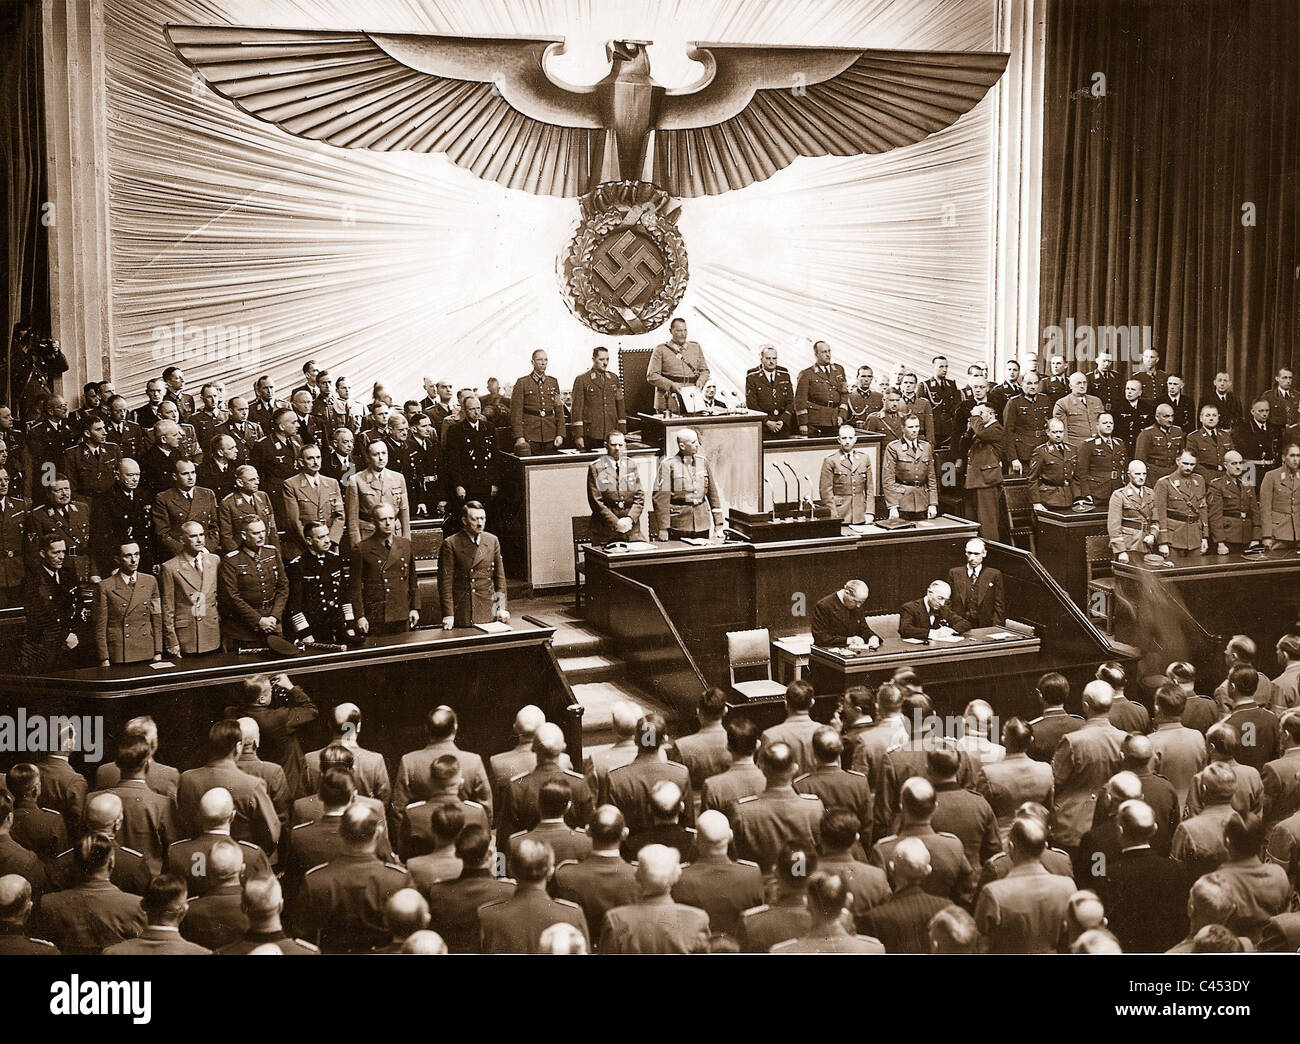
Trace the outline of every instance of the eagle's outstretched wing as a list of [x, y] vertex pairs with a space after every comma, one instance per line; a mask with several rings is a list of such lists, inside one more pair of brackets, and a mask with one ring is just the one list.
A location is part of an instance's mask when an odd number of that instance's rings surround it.
[[718, 194], [768, 178], [800, 156], [844, 156], [882, 152], [912, 143], [949, 126], [975, 106], [1006, 69], [1008, 54], [989, 52], [934, 52], [713, 44], [693, 44], [692, 56], [707, 66], [700, 83], [663, 95], [655, 118], [653, 180], [675, 197]]
[[445, 153], [452, 162], [507, 187], [544, 195], [578, 196], [589, 190], [593, 168], [598, 168], [606, 132], [597, 94], [591, 89], [558, 84], [545, 74], [545, 52], [563, 53], [561, 38], [403, 36], [373, 33], [168, 25], [165, 34], [180, 57], [201, 75], [209, 87], [244, 111], [293, 134], [347, 148]]

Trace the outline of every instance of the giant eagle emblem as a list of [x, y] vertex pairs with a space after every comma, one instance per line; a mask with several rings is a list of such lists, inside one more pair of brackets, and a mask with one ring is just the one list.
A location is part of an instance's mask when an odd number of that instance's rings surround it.
[[[852, 48], [693, 43], [687, 53], [704, 67], [697, 81], [678, 88], [666, 88], [653, 78], [646, 41], [619, 40], [607, 44], [608, 73], [594, 85], [570, 85], [551, 70], [552, 59], [565, 53], [563, 38], [458, 37], [169, 24], [165, 34], [177, 53], [217, 95], [288, 133], [343, 148], [440, 153], [483, 179], [533, 194], [584, 198], [584, 225], [599, 186], [620, 210], [594, 212], [618, 242], [594, 247], [605, 274], [624, 272], [624, 285], [597, 309], [607, 317], [630, 310], [635, 317], [622, 333], [659, 326], [666, 283], [685, 289], [685, 253], [675, 226], [678, 199], [720, 194], [767, 179], [799, 157], [846, 156], [887, 152], [947, 128], [977, 104], [1006, 69], [1006, 53], [875, 50]], [[598, 276], [584, 285], [607, 289], [610, 281]], [[641, 223], [648, 204], [654, 227]], [[679, 240], [666, 250], [659, 238]]]

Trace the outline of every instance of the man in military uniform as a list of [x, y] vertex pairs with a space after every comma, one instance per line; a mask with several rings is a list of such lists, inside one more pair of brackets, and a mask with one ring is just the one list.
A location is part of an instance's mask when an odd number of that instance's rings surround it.
[[313, 412], [314, 402], [311, 393], [303, 389], [298, 389], [292, 394], [290, 407], [297, 425], [295, 433], [302, 446], [313, 444], [319, 445], [323, 436], [323, 429]]
[[1256, 398], [1269, 403], [1271, 424], [1279, 431], [1300, 421], [1300, 400], [1292, 386], [1294, 377], [1292, 368], [1284, 365], [1278, 369], [1271, 387]]
[[1147, 348], [1142, 353], [1142, 368], [1133, 372], [1132, 378], [1138, 381], [1141, 387], [1141, 400], [1149, 410], [1154, 410], [1158, 400], [1163, 397], [1167, 390], [1168, 373], [1159, 368], [1160, 353], [1153, 348]]
[[1234, 442], [1247, 461], [1266, 464], [1272, 467], [1278, 460], [1278, 430], [1269, 423], [1271, 408], [1266, 400], [1261, 399], [1252, 404], [1250, 414], [1233, 431]]
[[528, 830], [540, 823], [541, 815], [538, 799], [543, 786], [554, 779], [562, 780], [569, 786], [571, 803], [568, 821], [573, 826], [585, 826], [595, 812], [595, 800], [582, 774], [563, 767], [562, 759], [566, 746], [563, 731], [554, 723], [544, 723], [538, 727], [533, 745], [536, 756], [536, 766], [530, 771], [519, 773], [510, 780], [501, 792], [501, 807], [498, 813], [498, 849], [505, 851], [510, 836], [519, 830]]
[[874, 372], [869, 365], [858, 366], [855, 384], [849, 390], [841, 406], [841, 422], [846, 422], [859, 430], [867, 430], [868, 419], [883, 408], [883, 395], [873, 389]]
[[578, 930], [590, 949], [590, 936], [585, 916], [580, 906], [567, 900], [549, 898], [547, 885], [555, 870], [555, 852], [544, 842], [528, 840], [520, 844], [515, 859], [516, 888], [513, 897], [486, 902], [478, 909], [481, 932], [480, 945], [483, 953], [539, 953], [541, 936], [552, 925], [565, 922]]
[[284, 482], [298, 471], [298, 460], [303, 444], [297, 433], [298, 423], [294, 411], [290, 409], [277, 409], [273, 415], [272, 429], [268, 437], [253, 447], [251, 458], [266, 488], [265, 493], [273, 500], [278, 500], [282, 495]]
[[807, 886], [811, 875], [818, 871], [819, 861], [818, 851], [814, 847], [792, 840], [779, 846], [774, 855], [774, 865], [767, 881], [770, 898], [769, 902], [747, 909], [741, 914], [737, 940], [742, 951], [748, 953], [767, 953], [780, 944], [794, 940], [810, 931], [812, 920], [807, 908]]
[[1058, 355], [1053, 355], [1048, 359], [1049, 372], [1040, 382], [1040, 392], [1045, 395], [1050, 405], [1054, 407], [1056, 400], [1069, 393], [1069, 383], [1065, 357]]
[[641, 894], [633, 904], [616, 907], [606, 912], [601, 930], [599, 948], [602, 953], [679, 954], [708, 952], [710, 921], [706, 911], [673, 901], [671, 891], [682, 875], [681, 858], [677, 849], [652, 843], [640, 849], [636, 874]]
[[563, 407], [559, 385], [555, 378], [547, 375], [548, 356], [544, 350], [538, 349], [532, 353], [533, 371], [516, 380], [511, 398], [510, 412], [511, 428], [516, 454], [522, 456], [553, 453], [563, 445]]
[[673, 408], [673, 395], [680, 395], [680, 388], [690, 384], [701, 390], [708, 382], [711, 373], [699, 343], [688, 340], [686, 320], [675, 317], [670, 324], [670, 340], [656, 345], [652, 352], [647, 366], [646, 381], [655, 391], [654, 407], [656, 412], [664, 412]]
[[[851, 813], [856, 823], [855, 829], [864, 845], [869, 844], [874, 800], [869, 781], [863, 772], [846, 769], [841, 766], [844, 744], [838, 732], [832, 727], [814, 724], [811, 741], [808, 747], [807, 771], [796, 777], [792, 785], [797, 793], [818, 795], [827, 810], [842, 809]], [[855, 895], [855, 899], [863, 901], [867, 897]]]
[[986, 378], [982, 376], [974, 376], [968, 394], [964, 396], [954, 415], [954, 430], [951, 442], [955, 449], [968, 428], [970, 416], [975, 409], [982, 405], [993, 408], [993, 402], [990, 392], [990, 387]]
[[1266, 474], [1260, 488], [1259, 498], [1262, 534], [1267, 547], [1293, 547], [1300, 543], [1300, 445], [1292, 441], [1282, 447], [1282, 465]]
[[26, 461], [25, 473], [27, 499], [38, 505], [48, 502], [50, 482], [55, 472], [62, 468], [66, 450], [77, 442], [77, 433], [68, 421], [68, 408], [65, 398], [53, 393], [45, 401], [43, 408], [44, 419], [31, 427], [25, 439]]
[[342, 643], [354, 624], [354, 609], [345, 592], [343, 559], [332, 549], [331, 531], [324, 522], [312, 520], [303, 525], [305, 546], [302, 554], [289, 561], [286, 566], [290, 588], [285, 617], [285, 633], [295, 640], [328, 643]]
[[251, 459], [253, 448], [265, 438], [264, 431], [260, 426], [249, 419], [249, 407], [246, 399], [236, 396], [229, 399], [229, 418], [214, 429], [214, 435], [227, 435], [234, 439], [239, 449], [239, 462], [245, 462]]
[[1184, 449], [1178, 456], [1176, 472], [1158, 479], [1155, 486], [1155, 517], [1160, 530], [1158, 551], [1168, 557], [1172, 549], [1182, 556], [1207, 552], [1209, 535], [1205, 480], [1196, 471], [1196, 458], [1190, 451]]
[[180, 554], [183, 547], [180, 531], [186, 521], [196, 521], [204, 526], [208, 547], [213, 549], [221, 547], [218, 508], [213, 492], [196, 485], [196, 468], [192, 461], [179, 459], [175, 462], [174, 487], [158, 494], [153, 501], [152, 518], [158, 556], [165, 559]]
[[748, 860], [733, 861], [727, 853], [734, 835], [725, 815], [716, 810], [706, 810], [698, 817], [696, 842], [698, 857], [684, 869], [672, 893], [675, 901], [707, 911], [711, 931], [716, 935], [737, 936], [742, 912], [762, 905], [764, 896], [763, 877], [756, 864]]
[[[267, 374], [257, 379], [254, 385], [254, 400], [248, 407], [247, 420], [262, 430], [262, 435], [250, 441], [258, 441], [263, 437], [269, 437], [275, 426], [274, 416], [277, 411], [286, 408], [286, 402], [274, 397], [275, 383]], [[235, 409], [232, 402], [232, 416]]]
[[931, 403], [935, 429], [936, 448], [948, 445], [954, 432], [954, 419], [962, 397], [956, 382], [947, 377], [949, 362], [945, 356], [940, 355], [933, 358], [934, 376], [921, 384], [921, 393], [925, 395]]
[[380, 503], [371, 514], [377, 531], [353, 548], [350, 578], [352, 604], [359, 613], [356, 624], [359, 633], [382, 635], [401, 633], [415, 627], [419, 621], [419, 590], [412, 548], [408, 539], [395, 535], [395, 511], [391, 505]]
[[1119, 561], [1127, 563], [1129, 551], [1145, 555], [1153, 549], [1159, 534], [1159, 525], [1155, 517], [1155, 493], [1146, 486], [1148, 472], [1145, 462], [1136, 458], [1127, 465], [1128, 483], [1111, 494], [1108, 506], [1107, 530], [1111, 549]]
[[1114, 419], [1110, 413], [1103, 413], [1098, 421], [1098, 433], [1096, 437], [1085, 442], [1079, 453], [1077, 475], [1081, 494], [1090, 498], [1097, 509], [1109, 503], [1110, 495], [1123, 485], [1128, 456], [1123, 442], [1114, 437]]
[[593, 450], [601, 448], [610, 434], [616, 431], [626, 433], [626, 415], [622, 387], [618, 376], [609, 372], [609, 350], [602, 346], [594, 349], [592, 355], [593, 365], [590, 371], [580, 374], [575, 380], [572, 391], [571, 427], [575, 446], [581, 450]]
[[793, 434], [794, 414], [794, 393], [788, 369], [777, 365], [777, 351], [775, 347], [766, 344], [760, 347], [760, 366], [748, 370], [746, 376], [746, 406], [751, 410], [762, 412], [765, 416], [763, 424], [763, 439], [788, 437]]
[[[887, 434], [898, 440], [904, 440], [906, 436], [905, 418], [901, 412], [901, 392], [891, 388], [884, 391], [882, 408], [866, 417], [865, 430], [869, 432]], [[920, 429], [918, 416], [918, 433]]]
[[1125, 445], [1129, 459], [1133, 459], [1139, 434], [1154, 422], [1154, 409], [1146, 404], [1141, 398], [1141, 383], [1135, 379], [1130, 379], [1125, 383], [1123, 393], [1112, 412], [1115, 424], [1115, 434]]
[[1047, 831], [1043, 824], [1029, 817], [1021, 817], [1013, 822], [1009, 835], [1011, 868], [1006, 877], [989, 883], [982, 891], [975, 909], [975, 916], [981, 932], [989, 941], [990, 953], [1056, 953], [1068, 901], [1076, 889], [1073, 879], [1050, 873], [1043, 864], [1042, 857], [1047, 845]]
[[284, 552], [288, 554], [301, 553], [304, 549], [303, 527], [309, 523], [322, 523], [326, 528], [331, 544], [338, 548], [343, 536], [345, 515], [343, 495], [338, 482], [327, 476], [321, 474], [322, 452], [319, 446], [309, 445], [304, 448], [302, 455], [303, 470], [285, 482], [282, 509], [285, 531]]
[[380, 433], [388, 449], [389, 463], [390, 469], [399, 473], [407, 480], [408, 493], [413, 487], [413, 472], [411, 456], [412, 446], [410, 439], [410, 423], [404, 414], [393, 411], [390, 415], [384, 430]]
[[938, 803], [934, 785], [924, 776], [916, 775], [904, 780], [899, 791], [900, 826], [897, 833], [884, 836], [876, 841], [870, 853], [870, 862], [887, 872], [894, 863], [894, 853], [901, 840], [911, 837], [919, 839], [930, 853], [932, 872], [921, 884], [925, 892], [968, 906], [975, 889], [978, 874], [970, 865], [961, 840], [951, 833], [936, 831], [931, 823]]
[[240, 529], [240, 546], [222, 557], [219, 573], [219, 592], [221, 616], [227, 650], [233, 652], [242, 646], [266, 645], [269, 636], [282, 634], [281, 620], [288, 597], [288, 581], [278, 550], [266, 546], [266, 525], [260, 518], [249, 516], [242, 521]]
[[1169, 374], [1166, 380], [1166, 392], [1156, 400], [1156, 405], [1168, 404], [1173, 412], [1173, 422], [1185, 432], [1191, 431], [1196, 425], [1195, 405], [1190, 396], [1184, 394], [1184, 382], [1182, 377], [1176, 374]]
[[606, 440], [607, 454], [599, 457], [589, 465], [587, 480], [587, 497], [592, 509], [592, 540], [604, 544], [614, 540], [635, 539], [630, 535], [636, 530], [645, 505], [645, 495], [636, 466], [626, 455], [626, 437], [621, 431], [612, 431]]
[[964, 500], [967, 516], [978, 521], [983, 535], [990, 538], [998, 537], [1002, 522], [1001, 489], [1004, 479], [1003, 429], [996, 413], [990, 405], [974, 408], [970, 415], [968, 431], [959, 439], [959, 445], [965, 455]]
[[1197, 461], [1197, 471], [1207, 483], [1224, 471], [1224, 455], [1234, 449], [1233, 436], [1228, 432], [1219, 430], [1219, 413], [1217, 405], [1207, 404], [1200, 411], [1201, 427], [1185, 437], [1185, 449], [1193, 454]]
[[24, 539], [29, 505], [25, 499], [10, 494], [10, 477], [7, 469], [0, 465], [0, 609], [20, 605], [26, 566]]
[[1076, 450], [1065, 442], [1065, 425], [1059, 418], [1053, 418], [1048, 424], [1048, 440], [1033, 451], [1028, 481], [1031, 500], [1036, 508], [1047, 507], [1059, 510], [1068, 510], [1078, 494], [1077, 472], [1078, 468], [1078, 456]]
[[478, 501], [468, 501], [462, 510], [462, 528], [444, 540], [439, 553], [438, 585], [443, 628], [468, 627], [493, 621], [506, 623], [511, 616], [506, 609], [507, 581], [499, 541], [493, 534], [485, 532], [486, 510]]
[[923, 435], [933, 448], [936, 444], [934, 434], [934, 423], [930, 400], [917, 394], [918, 377], [909, 371], [902, 378], [900, 406], [899, 410], [904, 418], [915, 415], [921, 419]]
[[820, 825], [825, 806], [817, 795], [797, 793], [792, 784], [800, 769], [790, 745], [778, 742], [763, 748], [759, 755], [759, 766], [766, 780], [766, 787], [761, 794], [740, 799], [735, 805], [731, 815], [738, 857], [754, 860], [767, 875], [773, 872], [781, 846], [788, 842], [810, 851], [816, 850], [820, 841]]
[[218, 580], [220, 563], [217, 555], [206, 548], [206, 531], [199, 521], [191, 520], [180, 525], [182, 548], [177, 555], [162, 563], [158, 574], [166, 652], [172, 659], [215, 651], [221, 647], [221, 627], [218, 609]]
[[123, 457], [130, 457], [138, 460], [144, 448], [144, 440], [143, 431], [138, 424], [128, 418], [128, 409], [126, 399], [119, 395], [112, 395], [107, 402], [106, 435], [108, 441], [119, 446]]
[[4, 468], [10, 477], [10, 485], [16, 496], [20, 495], [26, 487], [25, 478], [23, 471], [22, 453], [16, 449], [11, 450], [12, 443], [8, 444], [0, 437], [0, 467]]
[[193, 396], [184, 391], [186, 382], [184, 373], [179, 367], [172, 365], [164, 369], [162, 379], [165, 386], [164, 401], [170, 401], [178, 407], [178, 411], [183, 419], [188, 418], [195, 410], [195, 402]]
[[1007, 455], [1012, 459], [1012, 474], [1020, 474], [1023, 464], [1030, 461], [1036, 448], [1047, 441], [1047, 428], [1052, 409], [1047, 397], [1039, 394], [1039, 379], [1036, 373], [1030, 371], [1023, 376], [1022, 393], [1009, 399], [1003, 413], [1004, 438]]
[[39, 561], [43, 538], [50, 535], [58, 535], [65, 540], [66, 568], [79, 581], [91, 580], [98, 583], [99, 576], [90, 559], [90, 512], [84, 504], [72, 500], [70, 483], [66, 476], [58, 473], [49, 487], [50, 503], [48, 507], [29, 511], [27, 519], [27, 556], [29, 569], [35, 568]]
[[677, 434], [678, 452], [661, 462], [653, 497], [654, 513], [652, 532], [659, 541], [687, 537], [708, 538], [710, 534], [710, 512], [715, 532], [721, 533], [723, 517], [720, 491], [706, 459], [701, 453], [698, 435], [692, 429], [680, 429]]
[[207, 382], [202, 386], [198, 406], [186, 419], [194, 427], [199, 445], [206, 450], [216, 432], [216, 427], [226, 419], [225, 411], [221, 407], [221, 397], [218, 385], [214, 382]]
[[822, 502], [830, 506], [833, 516], [849, 524], [869, 524], [875, 521], [875, 495], [870, 461], [865, 453], [855, 450], [857, 432], [851, 424], [846, 422], [840, 426], [838, 438], [840, 449], [824, 458], [819, 475], [819, 495]]
[[882, 467], [882, 487], [890, 518], [935, 518], [938, 508], [937, 480], [932, 446], [919, 438], [920, 430], [920, 418], [909, 418], [905, 424], [905, 439], [890, 443], [885, 448]]
[[122, 455], [119, 447], [107, 442], [106, 426], [102, 418], [95, 416], [90, 419], [83, 432], [81, 441], [66, 451], [64, 457], [64, 470], [71, 481], [73, 492], [91, 508], [92, 516], [98, 498], [112, 487], [116, 477], [117, 464]]
[[991, 388], [989, 394], [989, 402], [997, 416], [1001, 418], [1010, 399], [1022, 393], [1019, 362], [1013, 359], [1006, 363], [1007, 379]]
[[831, 361], [831, 347], [825, 340], [814, 343], [815, 364], [800, 372], [795, 393], [795, 410], [800, 435], [836, 435], [842, 405], [848, 392], [845, 372], [842, 366]]
[[1088, 393], [1095, 396], [1101, 401], [1103, 410], [1109, 414], [1122, 398], [1123, 382], [1113, 368], [1113, 359], [1109, 353], [1100, 352], [1096, 360], [1096, 368], [1087, 374], [1087, 385]]
[[1145, 461], [1150, 473], [1158, 478], [1170, 474], [1175, 468], [1175, 462], [1184, 445], [1184, 430], [1173, 423], [1173, 408], [1166, 403], [1161, 403], [1155, 410], [1155, 424], [1139, 433], [1133, 458]]
[[275, 515], [268, 496], [259, 490], [260, 480], [257, 470], [250, 465], [241, 465], [236, 472], [236, 490], [222, 501], [218, 511], [221, 551], [226, 552], [236, 550], [239, 545], [238, 531], [242, 528], [243, 520], [250, 517], [256, 517], [262, 520], [266, 527], [267, 544], [279, 551], [280, 547], [276, 526]]
[[119, 569], [99, 583], [96, 590], [92, 620], [100, 667], [116, 664], [161, 660], [163, 645], [162, 609], [157, 584], [151, 575], [139, 573], [140, 553], [138, 544], [131, 542], [120, 546], [117, 560]]
[[230, 435], [216, 435], [209, 444], [209, 451], [198, 470], [198, 484], [212, 491], [219, 504], [236, 489], [236, 469], [241, 462], [238, 445]]
[[370, 807], [354, 803], [344, 813], [338, 830], [344, 851], [337, 858], [307, 871], [294, 913], [294, 923], [309, 941], [315, 941], [325, 953], [365, 953], [384, 945], [391, 940], [383, 918], [384, 905], [394, 893], [411, 885], [410, 874], [399, 864], [382, 862], [377, 855], [382, 830], [381, 817]]
[[464, 418], [448, 424], [444, 440], [447, 487], [456, 499], [448, 505], [444, 531], [448, 536], [459, 529], [464, 506], [469, 500], [487, 505], [497, 494], [497, 463], [493, 447], [494, 433], [492, 427], [482, 416], [480, 399], [469, 395], [463, 402]]
[[398, 522], [397, 535], [410, 539], [409, 495], [405, 477], [399, 473], [388, 469], [388, 445], [381, 437], [371, 436], [365, 450], [368, 466], [348, 480], [345, 492], [345, 508], [349, 546], [354, 547], [374, 531], [373, 512], [380, 503], [387, 503], [395, 509]]
[[1053, 409], [1053, 417], [1064, 422], [1067, 443], [1077, 452], [1086, 440], [1096, 435], [1098, 418], [1103, 411], [1100, 399], [1087, 393], [1087, 377], [1078, 371], [1070, 375], [1070, 394], [1058, 400]]
[[448, 498], [443, 484], [442, 447], [431, 417], [424, 413], [416, 413], [410, 420], [413, 430], [407, 446], [410, 470], [408, 480], [408, 488], [417, 516], [427, 518], [442, 516]]
[[67, 541], [60, 533], [49, 533], [40, 539], [37, 562], [28, 569], [24, 586], [25, 636], [19, 651], [18, 666], [19, 673], [34, 674], [76, 666], [82, 655], [75, 652], [82, 642], [86, 619], [76, 578], [72, 570], [65, 567]]
[[175, 403], [165, 399], [159, 406], [158, 410], [161, 420], [168, 421], [177, 425], [181, 433], [180, 452], [186, 457], [192, 460], [197, 464], [202, 462], [205, 455], [193, 425], [181, 421], [181, 415]]

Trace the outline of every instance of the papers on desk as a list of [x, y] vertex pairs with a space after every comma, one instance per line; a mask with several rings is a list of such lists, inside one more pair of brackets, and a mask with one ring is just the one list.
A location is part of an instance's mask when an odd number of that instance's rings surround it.
[[643, 552], [655, 550], [655, 544], [645, 541], [628, 541], [621, 550], [627, 552]]
[[873, 524], [867, 524], [849, 524], [846, 528], [851, 532], [857, 535], [863, 535], [874, 530], [877, 527]]
[[929, 640], [944, 643], [958, 643], [963, 640], [962, 636], [958, 634], [946, 635], [933, 630], [929, 633]]
[[584, 452], [575, 448], [562, 448], [557, 451], [559, 455], [575, 455]]
[[475, 625], [476, 629], [486, 633], [492, 634], [509, 632], [511, 629], [507, 623], [496, 621], [485, 623]]
[[1000, 641], [1014, 640], [1017, 636], [1007, 631], [1000, 631], [989, 634], [985, 636], [987, 640]]
[[164, 660], [163, 661], [151, 662], [149, 665], [151, 669], [166, 669], [175, 667], [174, 662]]
[[908, 644], [919, 645], [926, 644], [925, 640], [921, 639], [913, 638], [904, 638], [903, 641]]
[[708, 546], [712, 543], [711, 539], [698, 537], [683, 537], [681, 542], [693, 546]]

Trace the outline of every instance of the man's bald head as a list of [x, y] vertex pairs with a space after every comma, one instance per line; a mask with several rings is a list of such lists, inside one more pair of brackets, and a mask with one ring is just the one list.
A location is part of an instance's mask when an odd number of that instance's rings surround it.
[[652, 787], [650, 794], [650, 807], [653, 817], [658, 820], [675, 820], [682, 810], [683, 806], [683, 797], [681, 789], [677, 783], [666, 779], [657, 781]]
[[930, 875], [932, 867], [930, 853], [920, 838], [909, 837], [901, 840], [895, 848], [890, 863], [894, 878], [896, 891], [909, 885], [918, 884]]
[[373, 851], [376, 846], [381, 825], [379, 816], [371, 806], [357, 803], [348, 806], [343, 814], [339, 829], [339, 836], [349, 850], [360, 851]]
[[449, 951], [444, 939], [438, 933], [428, 929], [422, 929], [411, 932], [404, 940], [400, 952], [404, 954], [431, 955], [446, 955]]
[[921, 776], [912, 776], [905, 781], [900, 789], [900, 807], [905, 817], [911, 821], [926, 821], [934, 814], [936, 803], [936, 795], [934, 787], [929, 780]]
[[25, 920], [32, 904], [32, 892], [30, 882], [23, 876], [16, 874], [7, 874], [0, 877], [0, 923], [21, 926]]
[[1131, 734], [1122, 741], [1121, 750], [1124, 768], [1131, 771], [1140, 771], [1148, 768], [1155, 752], [1149, 736], [1138, 734]]
[[629, 738], [635, 734], [638, 723], [643, 716], [643, 711], [635, 704], [628, 701], [617, 701], [611, 709], [611, 719], [613, 728], [617, 736], [621, 739]]
[[770, 785], [780, 785], [793, 779], [794, 774], [799, 770], [793, 750], [787, 743], [777, 742], [763, 748], [760, 754], [760, 768]]
[[1095, 679], [1086, 684], [1082, 693], [1083, 708], [1086, 716], [1100, 717], [1109, 714], [1114, 700], [1114, 688], [1107, 682], [1099, 679]]
[[1117, 815], [1117, 823], [1123, 844], [1127, 846], [1147, 844], [1156, 831], [1156, 822], [1154, 812], [1146, 802], [1138, 799], [1132, 799], [1123, 802], [1119, 807]]
[[87, 802], [85, 813], [85, 824], [88, 833], [113, 830], [119, 825], [123, 817], [123, 804], [119, 796], [110, 792], [101, 792], [93, 795]]
[[554, 723], [544, 722], [536, 731], [532, 748], [540, 760], [549, 761], [554, 761], [565, 751], [567, 746], [562, 729]]
[[520, 739], [532, 739], [540, 727], [545, 721], [545, 715], [539, 707], [530, 704], [522, 707], [517, 713], [514, 720], [514, 733]]
[[260, 747], [260, 728], [256, 720], [250, 717], [240, 717], [238, 721], [240, 728], [243, 745], [245, 750]]
[[403, 888], [391, 894], [384, 908], [384, 918], [385, 924], [394, 940], [404, 940], [414, 932], [427, 928], [430, 921], [430, 911], [428, 903], [418, 890], [411, 888]]
[[1120, 802], [1139, 799], [1142, 793], [1142, 783], [1136, 774], [1130, 771], [1122, 771], [1111, 776], [1106, 785], [1106, 792], [1112, 802], [1111, 807], [1116, 808]]
[[1046, 825], [1032, 818], [1023, 817], [1013, 820], [1009, 835], [1013, 858], [1018, 857], [1021, 861], [1040, 857], [1047, 844], [1048, 837]]
[[204, 830], [208, 830], [225, 825], [233, 820], [235, 809], [232, 795], [227, 789], [219, 787], [208, 790], [200, 799], [199, 808], [200, 823]]
[[335, 706], [331, 716], [335, 734], [345, 739], [355, 739], [360, 728], [361, 718], [361, 710], [356, 704], [345, 702]]
[[667, 894], [681, 876], [680, 853], [676, 848], [657, 844], [644, 846], [638, 853], [637, 880], [641, 888], [643, 897], [653, 897]]
[[592, 842], [593, 848], [599, 851], [616, 850], [628, 833], [624, 816], [615, 805], [606, 804], [597, 808], [587, 828], [587, 832]]
[[237, 843], [223, 839], [213, 844], [208, 856], [208, 874], [215, 884], [226, 884], [238, 880], [244, 865], [244, 859], [242, 851]]
[[697, 848], [712, 850], [729, 845], [732, 837], [732, 830], [728, 819], [722, 812], [711, 809], [700, 814], [696, 824], [697, 833], [696, 838]]
[[272, 875], [250, 877], [244, 882], [241, 901], [241, 908], [250, 921], [250, 928], [254, 929], [272, 918], [278, 918], [283, 906], [282, 889], [279, 880]]

